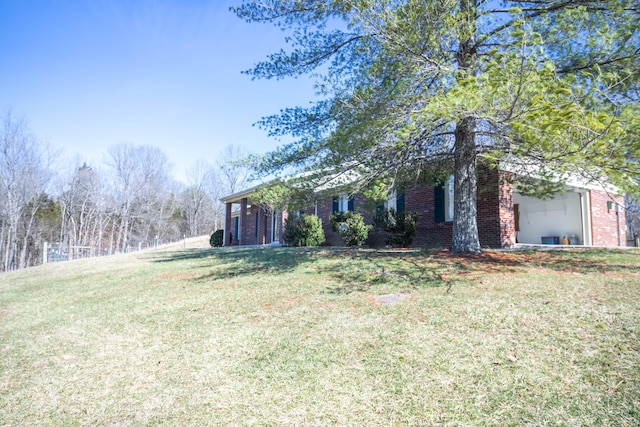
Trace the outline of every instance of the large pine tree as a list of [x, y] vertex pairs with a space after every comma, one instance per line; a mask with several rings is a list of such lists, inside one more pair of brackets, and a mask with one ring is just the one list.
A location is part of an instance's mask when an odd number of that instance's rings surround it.
[[541, 0], [519, 1], [447, 0], [250, 0], [232, 11], [249, 22], [270, 22], [288, 31], [289, 51], [280, 50], [247, 72], [257, 78], [280, 78], [314, 72], [318, 75], [318, 89], [325, 98], [308, 108], [293, 107], [260, 121], [274, 135], [292, 135], [295, 141], [263, 157], [258, 168], [270, 174], [291, 166], [334, 174], [349, 170], [359, 172], [352, 188], [376, 197], [398, 183], [427, 177], [433, 181], [454, 174], [454, 209], [453, 252], [480, 252], [476, 220], [476, 164], [480, 158], [490, 165], [506, 164], [521, 177], [534, 177], [541, 183], [569, 172], [627, 188], [640, 174], [637, 161], [640, 151], [638, 140], [638, 81], [640, 66], [640, 7], [637, 0]]

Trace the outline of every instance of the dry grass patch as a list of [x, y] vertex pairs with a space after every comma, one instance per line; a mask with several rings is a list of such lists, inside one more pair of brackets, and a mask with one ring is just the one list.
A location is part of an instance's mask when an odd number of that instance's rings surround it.
[[[491, 252], [475, 257], [461, 257], [442, 252], [384, 254], [366, 251], [334, 251], [322, 249], [263, 248], [231, 250], [200, 249], [155, 252], [45, 266], [0, 276], [0, 420], [7, 425], [441, 425], [592, 425], [631, 426], [640, 424], [640, 293], [638, 252], [593, 251], [569, 253]], [[395, 304], [372, 304], [370, 296], [410, 292], [411, 296]]]

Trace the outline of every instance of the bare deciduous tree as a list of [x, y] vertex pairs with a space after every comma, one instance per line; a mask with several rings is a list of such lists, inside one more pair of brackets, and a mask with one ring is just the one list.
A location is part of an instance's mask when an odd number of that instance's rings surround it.
[[63, 185], [63, 191], [58, 199], [61, 207], [62, 225], [61, 240], [66, 241], [69, 245], [89, 247], [96, 253], [100, 254], [102, 247], [102, 238], [110, 217], [109, 207], [107, 203], [107, 195], [103, 177], [100, 171], [95, 168], [84, 163], [80, 166], [78, 162], [71, 177], [69, 177]]
[[221, 177], [225, 185], [227, 194], [232, 194], [246, 188], [249, 181], [251, 170], [243, 161], [249, 154], [245, 149], [237, 145], [231, 144], [223, 148], [216, 164], [220, 171]]
[[216, 226], [216, 222], [214, 206], [216, 202], [215, 198], [218, 192], [219, 182], [214, 168], [210, 164], [203, 160], [199, 160], [190, 167], [187, 171], [187, 188], [181, 193], [180, 200], [180, 204], [186, 224], [186, 231], [191, 236], [195, 236], [211, 232], [211, 228]]
[[33, 228], [42, 197], [53, 174], [51, 167], [55, 155], [47, 145], [32, 134], [25, 119], [14, 117], [9, 109], [2, 118], [2, 133], [0, 137], [0, 219], [1, 223], [0, 240], [1, 267], [3, 271], [26, 267], [30, 258], [29, 251], [33, 249]]
[[131, 229], [131, 223], [135, 218], [137, 212], [142, 212], [149, 204], [160, 189], [166, 186], [170, 169], [170, 165], [166, 156], [162, 151], [155, 147], [143, 145], [139, 146], [127, 143], [122, 143], [109, 148], [110, 160], [109, 165], [113, 169], [116, 198], [119, 204], [117, 219], [114, 224], [117, 230], [112, 230], [116, 233], [115, 246], [118, 250], [126, 251], [129, 243], [129, 236]]

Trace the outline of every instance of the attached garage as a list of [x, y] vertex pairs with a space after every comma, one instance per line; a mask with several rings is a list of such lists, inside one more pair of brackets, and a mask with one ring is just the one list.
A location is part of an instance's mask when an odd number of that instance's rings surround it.
[[552, 199], [539, 199], [514, 193], [514, 207], [516, 219], [516, 235], [518, 243], [533, 244], [540, 244], [549, 242], [549, 237], [557, 237], [560, 243], [564, 235], [568, 238], [571, 244], [588, 245], [592, 244], [589, 208], [589, 191], [569, 191], [557, 194]]

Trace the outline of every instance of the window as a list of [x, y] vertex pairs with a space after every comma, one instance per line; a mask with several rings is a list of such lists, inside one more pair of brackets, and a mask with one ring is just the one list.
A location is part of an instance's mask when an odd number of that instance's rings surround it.
[[393, 208], [397, 213], [397, 196], [395, 191], [394, 191], [389, 194], [387, 202], [385, 204], [385, 209], [389, 209]]
[[354, 211], [354, 200], [352, 196], [334, 196], [332, 202], [333, 206], [332, 207], [332, 213], [341, 212]]
[[398, 190], [390, 193], [386, 202], [380, 203], [376, 206], [376, 213], [377, 215], [381, 214], [384, 209], [393, 209], [399, 214], [403, 213], [405, 208], [405, 194], [403, 190]]
[[396, 211], [399, 215], [400, 214], [404, 213], [405, 203], [405, 191], [401, 190], [397, 192], [396, 203]]
[[454, 179], [452, 175], [445, 183], [434, 186], [434, 222], [446, 222], [453, 221], [454, 213]]
[[451, 175], [445, 184], [444, 205], [445, 203], [445, 221], [450, 222], [448, 221], [453, 221], [454, 217], [454, 177]]

